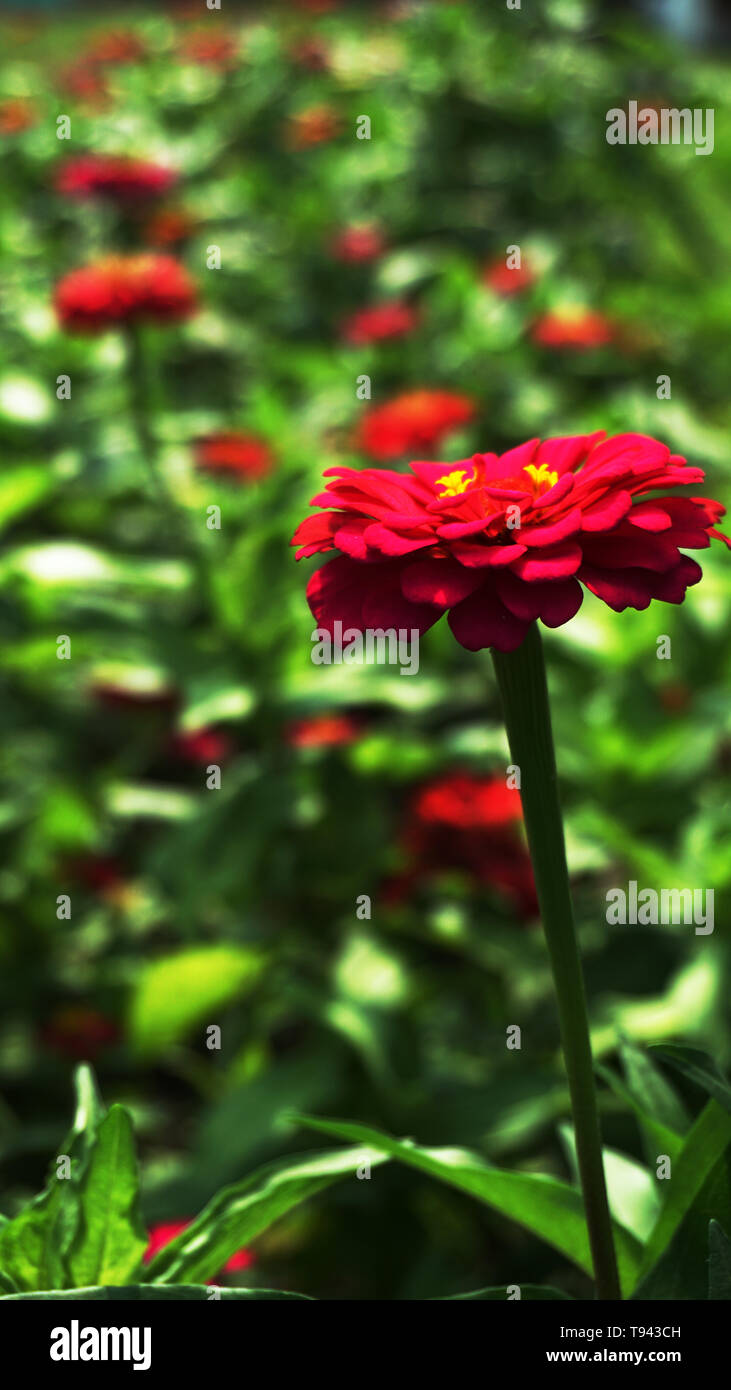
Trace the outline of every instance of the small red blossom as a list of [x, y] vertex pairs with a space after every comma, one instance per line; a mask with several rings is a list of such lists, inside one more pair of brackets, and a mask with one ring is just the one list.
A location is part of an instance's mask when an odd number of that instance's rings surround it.
[[580, 306], [567, 306], [544, 314], [536, 321], [532, 329], [533, 342], [542, 347], [572, 351], [585, 351], [608, 345], [615, 337], [615, 328], [605, 315]]
[[92, 108], [102, 107], [109, 99], [108, 87], [102, 72], [97, 66], [82, 62], [64, 68], [59, 75], [60, 86], [68, 94]]
[[202, 437], [194, 443], [195, 464], [199, 469], [223, 476], [227, 475], [242, 481], [254, 481], [267, 475], [274, 467], [274, 454], [266, 441], [254, 435], [235, 432], [221, 432]]
[[401, 395], [383, 405], [370, 408], [360, 422], [357, 443], [371, 457], [378, 460], [401, 458], [408, 454], [437, 447], [449, 433], [472, 418], [475, 412], [474, 403], [465, 396], [438, 390], [418, 389]]
[[219, 764], [225, 761], [231, 755], [233, 747], [231, 740], [224, 734], [213, 729], [205, 728], [189, 732], [181, 732], [173, 736], [170, 745], [171, 754], [182, 761], [198, 765]]
[[164, 325], [188, 318], [198, 306], [195, 287], [185, 267], [170, 256], [147, 253], [138, 255], [110, 256], [69, 273], [56, 285], [55, 306], [62, 327], [73, 332], [94, 334], [120, 325], [148, 322]]
[[161, 196], [173, 186], [177, 176], [172, 170], [146, 161], [117, 156], [86, 154], [67, 160], [57, 173], [56, 188], [63, 195], [78, 199], [104, 198], [121, 203], [132, 203]]
[[341, 126], [340, 117], [333, 107], [324, 102], [305, 109], [290, 117], [286, 129], [286, 139], [291, 148], [300, 150], [331, 141], [339, 133]]
[[138, 35], [128, 29], [104, 32], [96, 38], [87, 50], [85, 56], [86, 61], [103, 65], [122, 65], [138, 61], [146, 55], [146, 47]]
[[354, 345], [363, 345], [400, 338], [414, 331], [419, 321], [417, 312], [408, 304], [398, 301], [393, 301], [358, 311], [345, 321], [342, 332], [344, 340]]
[[[148, 1244], [143, 1255], [143, 1263], [148, 1264], [179, 1235], [191, 1225], [191, 1219], [159, 1223], [151, 1227], [148, 1233]], [[231, 1255], [223, 1267], [225, 1272], [238, 1272], [251, 1266], [255, 1260], [254, 1254], [243, 1248]], [[211, 1284], [215, 1281], [209, 1280], [207, 1284]]]
[[388, 885], [388, 898], [392, 903], [407, 896], [414, 884], [446, 870], [462, 871], [478, 882], [497, 890], [525, 917], [537, 913], [537, 902], [530, 858], [521, 834], [522, 810], [519, 792], [508, 787], [503, 777], [458, 772], [441, 775], [420, 788], [412, 798], [400, 839], [408, 862], [405, 871]]
[[36, 109], [31, 102], [23, 98], [7, 99], [0, 104], [0, 135], [7, 136], [18, 134], [30, 128], [37, 123], [38, 118]]
[[518, 647], [536, 618], [552, 629], [569, 621], [581, 607], [584, 586], [616, 611], [647, 608], [652, 599], [678, 604], [702, 575], [699, 565], [681, 551], [708, 547], [711, 536], [731, 544], [714, 526], [726, 509], [711, 499], [671, 495], [664, 491], [702, 482], [704, 473], [651, 437], [627, 433], [607, 438], [601, 430], [591, 435], [529, 441], [503, 454], [478, 454], [455, 463], [413, 462], [407, 475], [384, 469], [335, 467], [324, 475], [332, 479], [311, 504], [326, 509], [305, 519], [297, 529], [298, 558], [336, 550], [338, 557], [312, 574], [306, 595], [318, 625], [331, 632], [335, 619], [351, 630], [375, 627], [427, 630], [446, 612], [456, 640], [469, 651], [490, 647], [506, 652]]
[[336, 234], [331, 241], [331, 251], [335, 259], [348, 263], [360, 263], [372, 261], [381, 256], [386, 248], [385, 238], [376, 223], [362, 223], [346, 227]]
[[72, 858], [65, 863], [64, 870], [71, 878], [102, 897], [116, 899], [125, 888], [124, 872], [119, 861], [111, 857], [88, 854]]
[[83, 1005], [68, 1005], [56, 1010], [40, 1030], [40, 1041], [44, 1047], [73, 1061], [92, 1060], [120, 1037], [118, 1025], [99, 1011]]
[[536, 275], [525, 262], [515, 267], [509, 267], [503, 258], [498, 258], [487, 265], [483, 273], [484, 282], [496, 293], [502, 296], [509, 296], [521, 293], [528, 289], [535, 283]]
[[238, 64], [239, 46], [236, 37], [227, 33], [214, 34], [201, 30], [185, 36], [180, 47], [180, 56], [186, 61], [216, 68], [222, 71], [230, 70]]
[[351, 743], [357, 739], [360, 733], [360, 724], [348, 715], [324, 714], [299, 720], [290, 724], [286, 732], [286, 740], [291, 746], [300, 748], [319, 747], [331, 747]]
[[309, 36], [296, 40], [290, 47], [290, 54], [294, 62], [309, 71], [316, 72], [328, 71], [330, 59], [330, 49], [323, 39], [316, 36]]
[[194, 232], [197, 224], [195, 219], [182, 208], [169, 207], [160, 209], [151, 216], [144, 226], [145, 238], [151, 245], [163, 247], [176, 245], [183, 241]]

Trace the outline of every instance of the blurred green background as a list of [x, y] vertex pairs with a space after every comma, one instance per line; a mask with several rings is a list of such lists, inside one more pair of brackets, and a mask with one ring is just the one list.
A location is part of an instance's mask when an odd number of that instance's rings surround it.
[[[574, 0], [537, 0], [520, 11], [455, 2], [408, 5], [156, 6], [114, 13], [15, 11], [2, 16], [0, 127], [2, 290], [0, 313], [1, 714], [0, 1159], [4, 1211], [37, 1188], [65, 1125], [74, 1059], [92, 1060], [107, 1098], [130, 1105], [141, 1137], [145, 1210], [150, 1224], [188, 1218], [218, 1188], [267, 1158], [312, 1145], [283, 1115], [288, 1108], [361, 1119], [430, 1144], [465, 1144], [508, 1167], [568, 1175], [559, 1129], [568, 1109], [546, 951], [533, 914], [431, 828], [428, 855], [419, 854], [418, 793], [438, 778], [503, 776], [508, 754], [489, 657], [462, 651], [442, 623], [423, 640], [419, 676], [404, 679], [395, 668], [314, 667], [304, 589], [311, 562], [296, 567], [287, 543], [328, 465], [368, 463], [355, 433], [365, 411], [418, 387], [460, 393], [475, 401], [475, 415], [431, 455], [451, 459], [552, 434], [637, 430], [655, 435], [708, 471], [703, 494], [724, 499], [729, 476], [730, 157], [726, 129], [731, 70], [721, 47], [678, 42], [631, 11]], [[569, 853], [598, 1055], [609, 1062], [619, 1041], [691, 1040], [729, 1062], [728, 652], [725, 559], [714, 546], [684, 604], [616, 615], [587, 594], [579, 616], [546, 640]], [[390, 1166], [306, 1206], [260, 1241], [242, 1281], [336, 1297], [428, 1297], [503, 1282], [549, 1283], [585, 1297], [588, 1284], [555, 1253], [460, 1195]], [[181, 259], [197, 284], [199, 310], [180, 327], [145, 329], [142, 403], [122, 333], [76, 336], [59, 327], [52, 301], [60, 277], [100, 255], [148, 246]], [[86, 151], [151, 159], [179, 174], [161, 207], [128, 210], [65, 198], [54, 188], [58, 165]], [[715, 109], [715, 152], [699, 159], [692, 146], [608, 147], [605, 112], [628, 102]], [[716, 931], [696, 937], [691, 926], [607, 927], [605, 892], [633, 878], [642, 886], [714, 888]], [[204, 470], [195, 441], [220, 432], [250, 435], [267, 449], [265, 475]], [[342, 328], [354, 312], [392, 299], [412, 307], [419, 325], [396, 340], [352, 345]], [[535, 324], [579, 307], [602, 317], [603, 345], [540, 347]], [[611, 1147], [641, 1157], [632, 1117], [604, 1090], [604, 1128]], [[372, 259], [350, 259], [337, 238], [365, 224], [380, 244]], [[531, 274], [510, 293], [494, 270], [516, 244]], [[505, 1051], [505, 1028], [522, 1025], [522, 1052]], [[355, 394], [360, 374], [372, 380], [370, 407]], [[221, 1025], [221, 1051], [206, 1048], [208, 1025]], [[57, 115], [71, 116], [71, 140], [57, 140]], [[672, 638], [672, 660], [656, 659], [661, 634]], [[355, 139], [359, 116], [370, 116], [371, 140]], [[57, 399], [58, 375], [71, 376], [71, 399]], [[71, 660], [57, 659], [58, 636], [71, 637]], [[488, 864], [495, 832], [477, 826]], [[671, 399], [657, 399], [659, 375], [671, 377]], [[205, 786], [211, 764], [221, 766], [220, 790]], [[208, 507], [221, 507], [221, 530], [207, 528]], [[371, 918], [357, 916], [356, 898], [370, 895]]]

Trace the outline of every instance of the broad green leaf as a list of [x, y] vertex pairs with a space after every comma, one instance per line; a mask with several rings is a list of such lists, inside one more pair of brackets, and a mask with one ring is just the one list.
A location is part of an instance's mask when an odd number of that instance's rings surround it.
[[213, 1012], [255, 986], [264, 967], [264, 955], [256, 948], [222, 944], [186, 950], [151, 963], [143, 971], [132, 998], [130, 1017], [130, 1032], [133, 1043], [143, 1054], [160, 1050], [179, 1040], [196, 1022], [217, 1022]]
[[498, 1286], [488, 1287], [462, 1294], [445, 1296], [444, 1298], [430, 1301], [547, 1301], [564, 1300], [571, 1301], [570, 1296], [558, 1289], [548, 1286], [542, 1286], [530, 1284], [520, 1285], [521, 1300], [508, 1299], [508, 1290], [516, 1286]]
[[624, 1071], [628, 1089], [650, 1117], [665, 1128], [680, 1136], [688, 1132], [690, 1118], [681, 1100], [647, 1051], [627, 1041], [622, 1041], [618, 1048]]
[[648, 1113], [620, 1078], [610, 1068], [598, 1063], [595, 1069], [598, 1074], [637, 1116], [644, 1137], [646, 1155], [651, 1161], [657, 1154], [667, 1153], [673, 1162], [678, 1155], [683, 1143], [683, 1138], [658, 1122]]
[[655, 1226], [647, 1242], [639, 1274], [642, 1282], [669, 1246], [679, 1229], [686, 1215], [700, 1198], [704, 1188], [731, 1143], [731, 1117], [713, 1101], [709, 1102], [687, 1135], [679, 1157], [672, 1166], [672, 1176], [662, 1184], [668, 1189], [666, 1199]]
[[[114, 1301], [213, 1301], [214, 1290], [208, 1285], [177, 1285], [131, 1284], [122, 1286], [96, 1286], [54, 1291], [37, 1292], [0, 1296], [0, 1301]], [[313, 1301], [306, 1295], [287, 1291], [253, 1288], [221, 1288], [215, 1290], [216, 1300], [227, 1301]]]
[[709, 1300], [731, 1300], [731, 1242], [720, 1225], [715, 1219], [709, 1223], [709, 1283], [708, 1296]]
[[160, 1252], [148, 1267], [148, 1273], [155, 1281], [170, 1284], [196, 1282], [215, 1278], [233, 1253], [252, 1240], [293, 1208], [341, 1178], [355, 1173], [364, 1163], [374, 1167], [386, 1161], [384, 1155], [375, 1148], [361, 1146], [320, 1154], [294, 1157], [268, 1165], [238, 1183], [221, 1190], [186, 1229]]
[[[513, 1173], [489, 1166], [479, 1156], [461, 1149], [429, 1149], [418, 1147], [411, 1140], [401, 1141], [358, 1123], [320, 1120], [297, 1115], [299, 1122], [317, 1131], [354, 1142], [364, 1143], [471, 1195], [532, 1231], [588, 1273], [593, 1272], [581, 1194], [563, 1182], [537, 1174]], [[622, 1287], [631, 1287], [640, 1263], [642, 1246], [629, 1232], [615, 1223], [614, 1232]]]
[[0, 479], [0, 527], [4, 527], [29, 510], [48, 493], [53, 482], [47, 464], [40, 463], [35, 465], [26, 465], [9, 470], [5, 469]]
[[[643, 1241], [647, 1238], [654, 1226], [660, 1209], [661, 1201], [653, 1175], [642, 1165], [627, 1155], [605, 1146], [603, 1150], [603, 1163], [610, 1213], [621, 1225], [633, 1232]], [[559, 1131], [567, 1151], [575, 1180], [579, 1182], [575, 1137], [572, 1126], [562, 1124]]]
[[80, 1222], [68, 1260], [70, 1275], [78, 1287], [113, 1280], [121, 1282], [131, 1277], [140, 1264], [147, 1240], [138, 1212], [138, 1177], [132, 1125], [128, 1113], [120, 1106], [114, 1105], [103, 1121], [80, 1188]]
[[[0, 1227], [0, 1268], [6, 1280], [10, 1279], [19, 1290], [63, 1288], [68, 1284], [66, 1256], [78, 1224], [79, 1210], [78, 1189], [104, 1113], [92, 1070], [87, 1066], [80, 1066], [75, 1073], [76, 1107], [74, 1119], [59, 1154], [53, 1162], [46, 1189], [31, 1201], [11, 1220]], [[71, 1177], [58, 1178], [57, 1165], [61, 1155], [70, 1159]]]
[[704, 1090], [731, 1114], [731, 1086], [714, 1062], [705, 1052], [689, 1047], [674, 1045], [663, 1045], [652, 1049], [654, 1054], [674, 1067], [699, 1087]]

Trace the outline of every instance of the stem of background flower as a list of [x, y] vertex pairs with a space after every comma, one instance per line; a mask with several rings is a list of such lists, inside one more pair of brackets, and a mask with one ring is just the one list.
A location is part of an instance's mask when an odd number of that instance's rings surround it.
[[521, 646], [512, 653], [492, 653], [500, 691], [512, 760], [520, 770], [521, 798], [539, 904], [553, 972], [564, 1057], [570, 1089], [579, 1170], [598, 1299], [618, 1301], [621, 1297], [603, 1167], [600, 1131], [583, 974], [572, 910], [543, 652], [537, 623], [532, 624]]
[[156, 446], [150, 423], [152, 417], [150, 367], [146, 356], [142, 330], [136, 325], [128, 325], [125, 330], [127, 349], [128, 376], [130, 391], [130, 405], [139, 451], [144, 463], [153, 493], [167, 511], [170, 505], [170, 500], [159, 471]]

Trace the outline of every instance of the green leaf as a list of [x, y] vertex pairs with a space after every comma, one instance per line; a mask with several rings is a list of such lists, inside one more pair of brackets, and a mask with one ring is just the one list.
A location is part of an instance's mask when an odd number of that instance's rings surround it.
[[595, 1067], [596, 1072], [636, 1115], [643, 1133], [646, 1156], [651, 1161], [659, 1153], [667, 1153], [673, 1162], [678, 1155], [683, 1145], [683, 1138], [657, 1121], [645, 1109], [620, 1078], [610, 1068], [598, 1063]]
[[[121, 1286], [95, 1286], [55, 1291], [35, 1292], [0, 1296], [0, 1301], [42, 1300], [47, 1301], [114, 1301], [212, 1301], [213, 1290], [207, 1285], [178, 1285], [132, 1284]], [[279, 1290], [252, 1288], [222, 1288], [215, 1291], [220, 1301], [275, 1301], [294, 1300], [313, 1301], [307, 1295]]]
[[148, 1273], [155, 1281], [168, 1284], [196, 1282], [215, 1278], [232, 1255], [293, 1208], [344, 1176], [351, 1175], [363, 1164], [379, 1165], [387, 1160], [377, 1149], [361, 1147], [281, 1160], [264, 1167], [240, 1182], [220, 1191], [185, 1230], [162, 1250], [148, 1267]]
[[[671, 1297], [671, 1293], [639, 1292], [647, 1288], [682, 1287], [685, 1271], [675, 1246], [667, 1269], [659, 1271], [655, 1282], [649, 1276], [668, 1251], [690, 1213], [707, 1223], [709, 1218], [719, 1216], [728, 1202], [728, 1192], [723, 1193], [724, 1174], [727, 1166], [724, 1156], [731, 1142], [731, 1117], [713, 1101], [709, 1101], [687, 1136], [679, 1157], [673, 1165], [671, 1178], [665, 1182], [667, 1196], [655, 1226], [646, 1245], [634, 1297]], [[703, 1226], [703, 1246], [705, 1258], [705, 1225]]]
[[558, 1289], [548, 1286], [542, 1286], [530, 1284], [519, 1285], [521, 1294], [521, 1300], [508, 1300], [508, 1289], [516, 1286], [492, 1286], [462, 1294], [446, 1296], [441, 1299], [429, 1301], [533, 1301], [565, 1300], [571, 1301], [570, 1296]]
[[[93, 1073], [88, 1066], [80, 1066], [75, 1073], [76, 1105], [75, 1116], [60, 1153], [53, 1162], [46, 1189], [30, 1201], [12, 1220], [0, 1226], [0, 1270], [20, 1291], [67, 1287], [68, 1279], [66, 1255], [77, 1228], [79, 1216], [79, 1186], [104, 1113]], [[71, 1175], [65, 1178], [57, 1177], [58, 1160], [63, 1154], [70, 1159]]]
[[716, 1220], [711, 1220], [708, 1231], [709, 1241], [709, 1277], [708, 1300], [731, 1300], [731, 1242], [720, 1225]]
[[691, 1121], [681, 1100], [647, 1051], [627, 1041], [621, 1041], [618, 1050], [625, 1074], [628, 1089], [643, 1108], [645, 1113], [666, 1129], [678, 1135], [687, 1133]]
[[26, 465], [10, 470], [4, 468], [0, 483], [0, 527], [4, 527], [29, 510], [48, 493], [53, 481], [47, 464]]
[[131, 1277], [140, 1263], [148, 1241], [138, 1213], [138, 1177], [132, 1125], [128, 1114], [120, 1105], [114, 1105], [100, 1127], [98, 1137], [80, 1188], [80, 1223], [69, 1257], [69, 1268], [72, 1279], [78, 1287], [114, 1280], [122, 1282]]
[[699, 1087], [704, 1090], [726, 1110], [731, 1114], [731, 1087], [711, 1057], [702, 1051], [680, 1045], [663, 1045], [652, 1049], [653, 1053], [678, 1070]]
[[[645, 1167], [629, 1156], [605, 1146], [603, 1150], [603, 1163], [610, 1213], [619, 1224], [632, 1231], [643, 1241], [647, 1238], [654, 1226], [660, 1209], [661, 1201], [653, 1175]], [[568, 1153], [571, 1168], [578, 1185], [579, 1176], [575, 1137], [572, 1127], [568, 1125], [561, 1125], [559, 1131]]]
[[175, 1042], [201, 1019], [212, 1022], [211, 1013], [255, 986], [264, 966], [264, 954], [253, 948], [221, 944], [187, 950], [154, 962], [146, 967], [138, 983], [131, 1003], [130, 1032], [133, 1043], [142, 1053], [157, 1052]]
[[[308, 1127], [339, 1138], [364, 1143], [471, 1195], [532, 1231], [588, 1273], [593, 1272], [581, 1194], [565, 1183], [537, 1174], [513, 1173], [489, 1166], [478, 1156], [462, 1149], [428, 1149], [417, 1147], [411, 1140], [401, 1141], [365, 1126], [350, 1122], [320, 1120], [298, 1115], [297, 1120]], [[631, 1287], [640, 1263], [642, 1248], [634, 1236], [615, 1223], [614, 1232], [620, 1276], [623, 1286]]]

